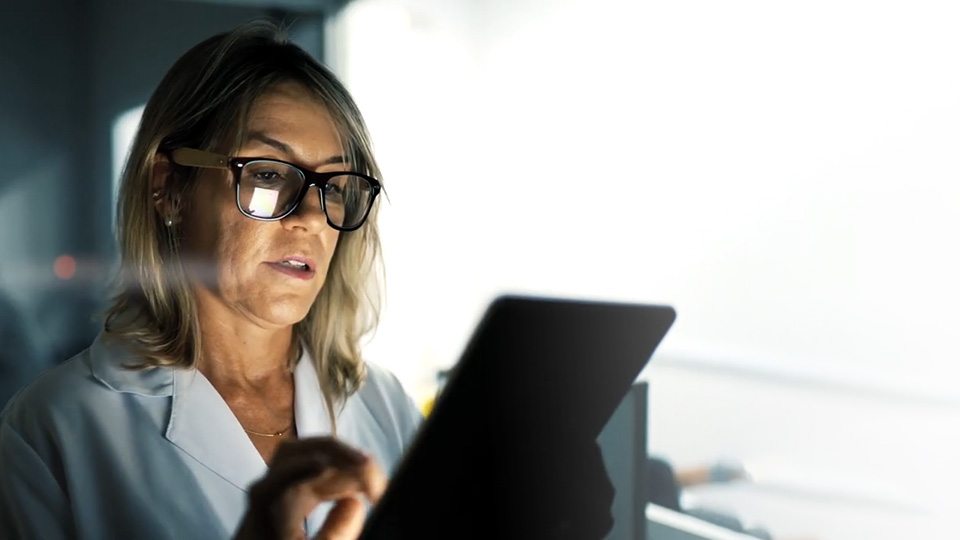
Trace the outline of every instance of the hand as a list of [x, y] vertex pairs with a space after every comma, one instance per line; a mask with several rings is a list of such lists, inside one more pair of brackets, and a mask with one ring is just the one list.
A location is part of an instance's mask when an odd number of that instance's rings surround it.
[[325, 437], [284, 442], [278, 449], [264, 478], [253, 485], [250, 491], [248, 508], [234, 540], [272, 540], [301, 539], [305, 537], [303, 526], [305, 520], [318, 504], [329, 501], [336, 501], [316, 538], [320, 540], [353, 540], [359, 536], [364, 522], [364, 506], [358, 497], [363, 496], [374, 504], [378, 501], [386, 487], [386, 476], [371, 458], [333, 438]]

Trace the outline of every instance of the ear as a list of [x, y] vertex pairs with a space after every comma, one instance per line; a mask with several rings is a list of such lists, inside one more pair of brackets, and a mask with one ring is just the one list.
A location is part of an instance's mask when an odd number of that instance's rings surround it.
[[179, 216], [169, 189], [172, 185], [171, 177], [173, 169], [173, 165], [166, 155], [159, 153], [154, 156], [150, 185], [151, 185], [151, 196], [156, 210], [163, 221], [172, 220], [179, 223]]

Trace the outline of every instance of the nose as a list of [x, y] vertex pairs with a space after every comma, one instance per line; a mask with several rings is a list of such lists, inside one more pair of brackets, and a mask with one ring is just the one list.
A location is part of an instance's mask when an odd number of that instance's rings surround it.
[[300, 228], [310, 233], [317, 234], [329, 227], [321, 202], [319, 189], [315, 186], [311, 186], [307, 191], [300, 203], [294, 212], [282, 220], [284, 227], [289, 229]]

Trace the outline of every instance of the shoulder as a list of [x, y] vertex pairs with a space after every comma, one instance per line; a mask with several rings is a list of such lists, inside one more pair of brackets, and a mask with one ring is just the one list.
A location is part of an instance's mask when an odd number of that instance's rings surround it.
[[84, 404], [89, 401], [85, 396], [91, 392], [96, 392], [96, 384], [90, 376], [89, 363], [89, 348], [76, 356], [45, 372], [13, 396], [0, 413], [0, 427], [7, 437], [14, 434], [26, 444], [41, 452], [45, 449], [53, 452], [58, 444], [55, 440], [58, 433], [71, 428], [84, 413]]
[[72, 358], [45, 372], [11, 398], [0, 414], [0, 423], [6, 428], [12, 428], [29, 441], [39, 437], [48, 439], [52, 433], [75, 433], [94, 423], [114, 416], [125, 409], [122, 405], [125, 395], [169, 396], [172, 377], [167, 369], [133, 370], [123, 367], [133, 358], [120, 347], [105, 343], [101, 336], [87, 349]]
[[420, 412], [413, 401], [407, 393], [399, 379], [389, 370], [375, 363], [365, 361], [366, 371], [366, 377], [357, 394], [367, 405], [376, 416], [383, 417], [395, 425], [402, 439], [407, 442], [417, 430], [423, 418]]
[[92, 381], [89, 368], [89, 348], [77, 355], [53, 368], [46, 370], [38, 377], [24, 387], [9, 400], [0, 415], [0, 419], [5, 423], [18, 421], [34, 412], [66, 407], [72, 403], [76, 403], [79, 396], [85, 392]]
[[390, 396], [397, 398], [403, 397], [404, 398], [408, 397], [406, 392], [398, 378], [389, 370], [373, 362], [365, 361], [366, 375], [363, 386], [371, 388]]

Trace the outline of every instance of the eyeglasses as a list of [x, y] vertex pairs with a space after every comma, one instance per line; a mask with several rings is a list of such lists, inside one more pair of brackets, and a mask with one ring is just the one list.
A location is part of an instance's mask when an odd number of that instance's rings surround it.
[[262, 221], [276, 221], [287, 217], [296, 211], [311, 187], [317, 186], [319, 192], [321, 205], [329, 225], [340, 231], [351, 231], [360, 228], [366, 219], [381, 188], [380, 182], [371, 177], [355, 172], [317, 172], [306, 170], [287, 162], [271, 159], [230, 157], [205, 151], [187, 148], [178, 148], [169, 153], [173, 162], [182, 166], [225, 169], [232, 171], [235, 181], [237, 206], [245, 216]]

